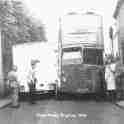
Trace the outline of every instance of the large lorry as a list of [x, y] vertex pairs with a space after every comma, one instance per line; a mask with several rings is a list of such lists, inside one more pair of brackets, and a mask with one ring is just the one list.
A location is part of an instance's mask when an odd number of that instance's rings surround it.
[[103, 66], [103, 54], [104, 48], [103, 33], [102, 20], [102, 16], [96, 14], [91, 12], [90, 12], [82, 14], [72, 13], [71, 13], [64, 16], [60, 19], [59, 34], [59, 40], [58, 45], [59, 51], [58, 49], [59, 59], [59, 80], [60, 78], [57, 88], [57, 94], [62, 93], [91, 93], [97, 93], [102, 90], [102, 84], [103, 78], [104, 76], [102, 72]]
[[40, 61], [38, 62], [36, 68], [36, 77], [38, 81], [36, 84], [36, 89], [37, 93], [46, 93], [50, 91], [54, 91], [54, 84], [56, 84], [57, 76], [57, 60], [55, 50], [55, 46], [54, 46], [47, 42], [48, 43], [40, 42], [36, 42], [32, 43], [28, 43], [13, 45], [12, 49], [13, 55], [13, 64], [17, 66], [18, 68], [18, 72], [19, 80], [21, 87], [20, 93], [28, 93], [29, 91], [29, 89], [27, 79], [28, 72], [30, 68], [30, 64], [32, 60]]

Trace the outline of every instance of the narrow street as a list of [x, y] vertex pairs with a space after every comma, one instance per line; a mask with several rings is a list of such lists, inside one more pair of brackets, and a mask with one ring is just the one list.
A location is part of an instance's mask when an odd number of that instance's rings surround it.
[[101, 101], [97, 102], [94, 100], [74, 100], [76, 99], [70, 100], [69, 99], [63, 100], [47, 99], [43, 99], [36, 102], [38, 103], [33, 105], [30, 104], [26, 101], [22, 101], [19, 109], [15, 109], [8, 107], [0, 110], [0, 120], [1, 124], [122, 124], [124, 120], [124, 110], [111, 103]]
[[56, 0], [52, 1], [48, 0], [0, 0], [0, 98], [1, 102], [0, 107], [0, 124], [124, 124], [124, 0], [92, 0], [69, 0], [71, 1], [64, 0], [60, 1]]

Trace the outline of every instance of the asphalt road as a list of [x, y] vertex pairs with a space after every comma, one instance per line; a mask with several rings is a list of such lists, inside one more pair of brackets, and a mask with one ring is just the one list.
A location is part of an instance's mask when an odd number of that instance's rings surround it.
[[32, 105], [25, 101], [21, 102], [21, 105], [19, 109], [15, 109], [8, 107], [0, 110], [0, 124], [122, 124], [124, 121], [124, 110], [120, 108], [115, 105], [108, 102], [97, 102], [93, 100], [74, 100], [76, 99], [71, 100], [67, 99], [63, 100], [47, 99], [43, 99], [36, 102], [38, 103], [34, 105]]

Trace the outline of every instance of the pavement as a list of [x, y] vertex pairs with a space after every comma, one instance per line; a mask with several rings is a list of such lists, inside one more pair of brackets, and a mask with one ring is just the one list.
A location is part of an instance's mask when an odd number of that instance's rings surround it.
[[1, 109], [9, 105], [10, 103], [11, 105], [11, 99], [9, 98], [0, 98], [0, 109]]

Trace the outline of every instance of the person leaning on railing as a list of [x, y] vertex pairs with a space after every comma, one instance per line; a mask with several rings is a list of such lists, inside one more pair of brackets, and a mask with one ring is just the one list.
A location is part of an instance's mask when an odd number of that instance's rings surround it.
[[12, 68], [8, 73], [7, 80], [8, 78], [8, 83], [10, 90], [11, 98], [12, 102], [12, 106], [10, 107], [17, 108], [19, 107], [19, 89], [20, 85], [19, 84], [17, 70], [17, 66], [13, 66]]

